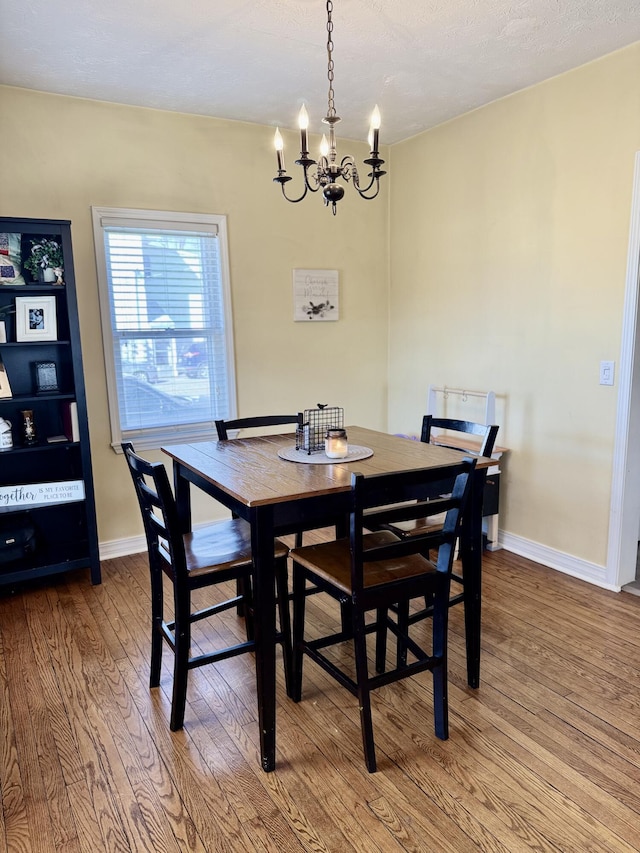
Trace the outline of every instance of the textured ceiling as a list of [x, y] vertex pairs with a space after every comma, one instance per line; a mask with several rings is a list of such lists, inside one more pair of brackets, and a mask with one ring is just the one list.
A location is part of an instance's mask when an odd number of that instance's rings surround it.
[[[61, 94], [294, 128], [299, 107], [304, 100], [311, 117], [310, 131], [320, 131], [327, 104], [325, 0], [65, 0], [0, 0], [0, 83]], [[640, 0], [334, 0], [335, 107], [342, 120], [337, 132], [341, 137], [366, 138], [371, 108], [378, 102], [382, 113], [381, 143], [391, 144], [470, 110], [640, 40]]]

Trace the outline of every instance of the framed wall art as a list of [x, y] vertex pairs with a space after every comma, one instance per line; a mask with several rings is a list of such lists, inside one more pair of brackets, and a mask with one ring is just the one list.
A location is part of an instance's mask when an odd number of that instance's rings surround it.
[[32, 296], [30, 297], [16, 297], [15, 302], [16, 342], [44, 341], [56, 341], [57, 339], [56, 296]]
[[334, 321], [339, 319], [339, 274], [337, 270], [309, 269], [293, 269], [294, 308], [294, 321]]

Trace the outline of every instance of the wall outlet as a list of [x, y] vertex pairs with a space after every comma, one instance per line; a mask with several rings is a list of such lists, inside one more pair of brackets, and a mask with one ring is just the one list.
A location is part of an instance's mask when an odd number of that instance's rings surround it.
[[614, 383], [614, 377], [615, 361], [600, 361], [600, 385], [608, 385], [612, 386]]

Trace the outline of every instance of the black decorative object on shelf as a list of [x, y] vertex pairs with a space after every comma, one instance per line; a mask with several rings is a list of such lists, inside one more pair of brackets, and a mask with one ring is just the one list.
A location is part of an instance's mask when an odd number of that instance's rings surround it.
[[23, 442], [25, 446], [31, 446], [37, 444], [37, 438], [33, 413], [33, 410], [22, 410], [21, 413], [23, 420]]
[[52, 361], [39, 361], [33, 363], [35, 382], [35, 389], [37, 394], [48, 393], [54, 393], [59, 391], [56, 364]]

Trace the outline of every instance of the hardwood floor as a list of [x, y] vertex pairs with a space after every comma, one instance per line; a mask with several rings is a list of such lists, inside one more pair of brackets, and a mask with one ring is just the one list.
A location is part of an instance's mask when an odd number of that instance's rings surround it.
[[[103, 585], [92, 588], [84, 571], [0, 595], [0, 850], [10, 853], [95, 853], [99, 851], [207, 851], [317, 851], [375, 853], [390, 851], [476, 851], [640, 851], [640, 597], [609, 593], [499, 550], [485, 555], [482, 682], [478, 692], [466, 687], [462, 608], [451, 609], [450, 740], [441, 743], [433, 734], [430, 674], [380, 689], [374, 696], [374, 720], [379, 772], [365, 772], [356, 701], [307, 659], [301, 704], [288, 701], [279, 672], [277, 771], [267, 775], [259, 769], [252, 655], [192, 671], [184, 731], [169, 732], [170, 653], [166, 651], [161, 689], [148, 690], [149, 604], [146, 557], [139, 555], [103, 562]], [[308, 601], [311, 624], [339, 617], [315, 596]], [[221, 618], [218, 634], [242, 636], [243, 624], [232, 611]], [[197, 645], [216, 640], [217, 632], [201, 624]]]

